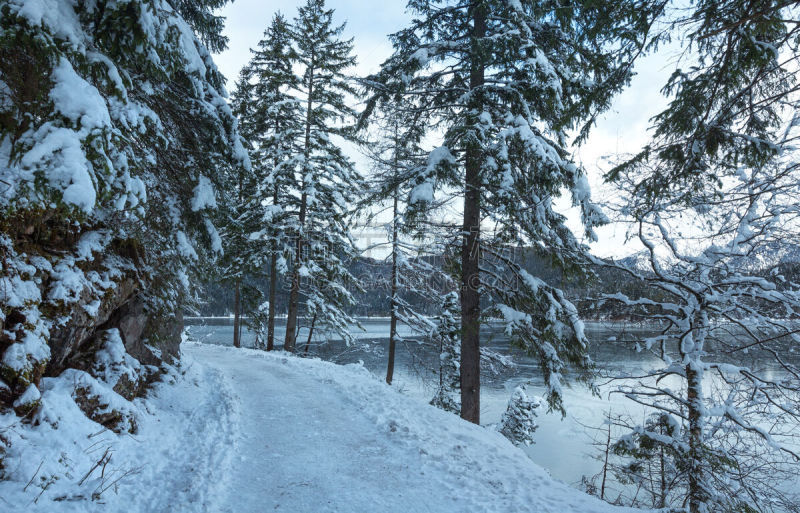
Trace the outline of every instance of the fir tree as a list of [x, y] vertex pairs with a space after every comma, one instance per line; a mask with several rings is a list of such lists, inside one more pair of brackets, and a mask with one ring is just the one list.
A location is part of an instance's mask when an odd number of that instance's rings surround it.
[[300, 101], [290, 94], [300, 83], [293, 69], [296, 58], [290, 27], [281, 14], [276, 14], [253, 55], [249, 65], [255, 80], [254, 95], [257, 106], [255, 117], [257, 124], [251, 138], [257, 146], [256, 157], [257, 165], [265, 170], [263, 181], [258, 190], [260, 199], [266, 206], [261, 209], [260, 220], [262, 226], [257, 239], [266, 243], [269, 256], [269, 289], [267, 318], [266, 349], [271, 350], [274, 345], [275, 319], [275, 303], [278, 275], [286, 272], [286, 259], [291, 253], [291, 241], [297, 234], [296, 226], [291, 223], [292, 213], [299, 212], [298, 195], [298, 166], [302, 152], [302, 114]]
[[246, 65], [240, 72], [231, 101], [233, 112], [239, 121], [239, 129], [251, 158], [250, 169], [240, 169], [229, 175], [226, 189], [229, 193], [228, 199], [219, 210], [222, 219], [223, 233], [226, 243], [226, 251], [216, 273], [223, 283], [231, 283], [234, 289], [233, 347], [241, 347], [242, 317], [257, 318], [258, 307], [262, 303], [261, 292], [248, 283], [247, 278], [259, 273], [264, 267], [265, 258], [262, 244], [250, 235], [261, 230], [263, 217], [262, 190], [265, 179], [264, 168], [259, 155], [254, 149], [254, 143], [261, 124], [257, 116], [258, 108], [253, 81], [253, 70]]
[[397, 344], [405, 340], [397, 334], [399, 324], [404, 324], [419, 336], [427, 336], [435, 326], [433, 321], [412, 306], [409, 298], [428, 303], [439, 303], [442, 289], [452, 288], [452, 280], [443, 269], [435, 265], [440, 246], [436, 241], [436, 235], [431, 225], [425, 217], [409, 210], [408, 201], [413, 185], [409, 177], [415, 176], [419, 167], [424, 165], [426, 152], [420, 147], [421, 132], [417, 126], [405, 119], [401, 110], [388, 105], [374, 120], [373, 125], [377, 128], [379, 137], [367, 144], [367, 154], [374, 164], [373, 172], [374, 176], [367, 195], [358, 207], [368, 210], [367, 225], [387, 210], [391, 215], [391, 220], [386, 226], [388, 235], [389, 259], [391, 263], [391, 275], [387, 284], [390, 308], [389, 352], [387, 362], [386, 382], [391, 385]]
[[[235, 251], [228, 259], [231, 263], [230, 273], [235, 276], [236, 298], [239, 298], [239, 284], [243, 277], [262, 274], [266, 269], [270, 290], [267, 298], [252, 286], [244, 290], [250, 327], [255, 334], [257, 345], [265, 344], [267, 350], [273, 349], [275, 325], [275, 296], [279, 269], [285, 269], [285, 259], [290, 253], [290, 241], [297, 228], [291, 221], [291, 211], [297, 211], [297, 163], [302, 152], [301, 143], [300, 103], [288, 93], [297, 86], [298, 80], [292, 69], [295, 59], [288, 25], [282, 15], [276, 14], [248, 64], [241, 72], [233, 100], [234, 111], [240, 121], [240, 131], [248, 141], [252, 165], [250, 171], [239, 176], [232, 188], [239, 190], [239, 195], [231, 205], [233, 211], [228, 224], [231, 230], [238, 235]], [[238, 312], [236, 308], [234, 337], [237, 338]], [[260, 307], [267, 304], [266, 312]]]
[[[570, 160], [566, 133], [575, 128], [584, 137], [598, 112], [606, 108], [612, 96], [629, 80], [631, 58], [641, 50], [642, 38], [624, 25], [633, 21], [646, 24], [651, 13], [647, 3], [623, 2], [613, 5], [577, 1], [565, 6], [560, 2], [487, 0], [478, 2], [410, 0], [409, 8], [418, 16], [410, 27], [392, 36], [395, 52], [379, 74], [366, 80], [375, 93], [364, 114], [380, 102], [398, 96], [406, 100], [417, 121], [444, 131], [443, 144], [430, 153], [428, 164], [416, 181], [415, 202], [432, 203], [434, 189], [456, 188], [463, 199], [460, 264], [462, 417], [479, 424], [480, 364], [479, 336], [482, 313], [492, 313], [506, 319], [513, 342], [539, 358], [548, 388], [549, 406], [561, 410], [561, 383], [569, 362], [583, 378], [590, 365], [585, 350], [586, 340], [576, 310], [559, 291], [527, 274], [511, 259], [513, 246], [532, 245], [562, 267], [571, 269], [584, 248], [565, 226], [563, 217], [552, 208], [552, 200], [566, 188], [582, 211], [588, 238], [594, 238], [593, 228], [606, 219], [592, 204], [584, 172]], [[491, 293], [495, 304], [483, 312], [480, 300]], [[493, 234], [481, 233], [484, 220], [497, 226]]]
[[324, 0], [310, 0], [300, 9], [292, 27], [292, 36], [297, 54], [297, 60], [302, 71], [297, 90], [304, 104], [303, 151], [300, 163], [300, 199], [296, 218], [297, 229], [284, 349], [294, 352], [298, 327], [297, 323], [301, 292], [305, 297], [306, 314], [325, 330], [333, 330], [348, 342], [352, 336], [347, 328], [355, 322], [341, 307], [353, 301], [347, 287], [355, 284], [344, 263], [353, 256], [353, 245], [348, 235], [348, 210], [360, 187], [358, 175], [352, 163], [335, 142], [335, 137], [353, 140], [352, 131], [343, 124], [355, 114], [347, 104], [347, 96], [356, 93], [344, 71], [356, 64], [352, 52], [352, 40], [340, 39], [344, 26], [333, 26], [333, 10], [325, 9]]
[[533, 443], [533, 436], [538, 426], [536, 422], [537, 412], [542, 407], [542, 400], [538, 397], [529, 395], [524, 384], [516, 387], [510, 399], [506, 410], [503, 414], [498, 428], [499, 432], [516, 445], [529, 445]]

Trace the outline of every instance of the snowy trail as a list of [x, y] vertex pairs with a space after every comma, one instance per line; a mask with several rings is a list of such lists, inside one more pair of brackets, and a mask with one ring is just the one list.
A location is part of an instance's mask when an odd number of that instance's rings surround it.
[[348, 400], [329, 383], [321, 382], [313, 377], [291, 372], [277, 361], [259, 360], [255, 362], [243, 355], [234, 355], [224, 360], [210, 357], [209, 347], [194, 351], [195, 357], [225, 372], [241, 401], [240, 409], [245, 413], [239, 427], [241, 434], [231, 471], [230, 488], [224, 511], [257, 511], [274, 510], [304, 512], [347, 511], [370, 511], [377, 507], [391, 512], [391, 504], [404, 502], [403, 492], [391, 493], [384, 478], [407, 470], [403, 464], [397, 464], [383, 448], [379, 448], [376, 439], [370, 440], [374, 427], [353, 403], [352, 408], [342, 407]]
[[[230, 466], [231, 452], [223, 448], [234, 444], [238, 414], [236, 407], [237, 399], [226, 384], [224, 375], [212, 368], [195, 369], [188, 383], [181, 383], [173, 394], [169, 387], [164, 387], [157, 407], [177, 413], [177, 418], [181, 420], [179, 428], [143, 429], [140, 436], [153, 450], [144, 458], [143, 475], [128, 484], [131, 496], [127, 505], [128, 511], [159, 512], [173, 511], [178, 509], [203, 511], [215, 509], [222, 491], [222, 474]], [[186, 394], [186, 385], [194, 386]]]
[[240, 411], [237, 439], [229, 451], [231, 465], [224, 483], [218, 483], [216, 500], [205, 503], [208, 511], [239, 513], [277, 511], [304, 513], [343, 512], [494, 512], [583, 513], [621, 511], [554, 480], [496, 432], [464, 422], [452, 415], [419, 403], [381, 383], [360, 366], [341, 367], [326, 362], [295, 358], [288, 355], [189, 343], [184, 346], [184, 357], [222, 376]]
[[[260, 513], [278, 511], [293, 513], [609, 513], [622, 511], [555, 480], [494, 430], [473, 425], [396, 391], [358, 365], [340, 366], [321, 361], [259, 351], [185, 342], [181, 367], [171, 369], [146, 397], [127, 404], [135, 411], [140, 425], [136, 435], [110, 433], [83, 415], [70, 395], [74, 387], [68, 377], [48, 379], [44, 392], [46, 421], [20, 432], [11, 445], [13, 464], [5, 468], [11, 478], [0, 481], [0, 510], [52, 513]], [[6, 434], [17, 432], [15, 416], [5, 415]], [[99, 468], [97, 462], [105, 452], [112, 455], [110, 463]]]

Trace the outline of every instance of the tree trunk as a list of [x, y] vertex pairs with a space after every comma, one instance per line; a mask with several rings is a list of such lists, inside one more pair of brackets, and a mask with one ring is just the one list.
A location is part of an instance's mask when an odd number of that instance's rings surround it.
[[300, 230], [298, 234], [295, 250], [296, 251], [289, 302], [287, 317], [286, 336], [284, 346], [284, 350], [294, 353], [296, 342], [297, 319], [299, 306], [300, 280], [300, 267], [302, 266], [303, 234], [307, 204], [307, 195], [304, 191], [301, 197], [301, 205], [299, 218]]
[[601, 486], [600, 493], [600, 499], [605, 501], [605, 493], [609, 460], [611, 441], [611, 413], [609, 410], [608, 420], [609, 422], [607, 428], [607, 439], [605, 445], [604, 463], [603, 465]]
[[304, 156], [303, 176], [302, 183], [303, 190], [300, 204], [298, 233], [296, 246], [295, 265], [292, 280], [287, 316], [286, 336], [284, 346], [285, 350], [291, 352], [295, 351], [296, 339], [297, 318], [299, 305], [300, 277], [299, 270], [302, 264], [302, 256], [305, 222], [307, 206], [306, 175], [309, 171], [308, 162], [310, 154], [310, 138], [312, 115], [312, 99], [314, 79], [314, 53], [312, 52], [309, 72], [308, 87], [307, 109], [305, 127]]
[[[667, 486], [666, 479], [666, 467], [665, 456], [663, 446], [660, 446], [659, 450], [660, 462], [660, 490], [659, 501], [656, 507], [662, 509], [666, 508], [666, 490]], [[663, 436], [664, 432], [664, 428], [663, 423], [660, 427], [660, 432]]]
[[689, 513], [699, 513], [705, 510], [704, 506], [707, 498], [705, 493], [702, 457], [702, 443], [701, 402], [702, 394], [700, 378], [698, 372], [690, 362], [686, 367], [688, 415], [689, 427], [689, 468], [688, 472], [689, 486]]
[[[275, 316], [276, 314], [275, 303], [277, 283], [277, 240], [272, 240], [272, 251], [270, 263], [269, 276], [270, 284], [268, 312], [267, 343], [267, 352], [274, 349]], [[278, 185], [276, 184], [274, 188], [274, 204], [277, 205], [278, 199]]]
[[240, 280], [235, 281], [234, 313], [233, 340], [233, 346], [237, 348], [241, 346], [239, 326], [240, 324], [240, 311], [241, 307], [240, 296]]
[[312, 318], [312, 321], [310, 325], [309, 331], [306, 344], [304, 350], [304, 354], [307, 355], [308, 353], [313, 334], [314, 329], [316, 320], [317, 319], [317, 315], [316, 312]]
[[[480, 289], [479, 259], [480, 254], [481, 150], [477, 141], [469, 141], [465, 153], [465, 191], [462, 235], [463, 239], [461, 279], [461, 319], [462, 323], [460, 368], [461, 390], [461, 417], [476, 424], [480, 424]], [[473, 91], [484, 84], [484, 65], [480, 54], [479, 41], [486, 34], [485, 8], [479, 4], [473, 10], [473, 28], [471, 58], [470, 87]], [[477, 113], [471, 112], [469, 116], [476, 117]]]
[[393, 208], [392, 243], [391, 304], [389, 351], [388, 358], [386, 380], [387, 384], [391, 385], [393, 375], [395, 360], [398, 304], [397, 300], [398, 288], [398, 271], [397, 267], [398, 235], [397, 219], [398, 213], [398, 197], [397, 192], [395, 190]]

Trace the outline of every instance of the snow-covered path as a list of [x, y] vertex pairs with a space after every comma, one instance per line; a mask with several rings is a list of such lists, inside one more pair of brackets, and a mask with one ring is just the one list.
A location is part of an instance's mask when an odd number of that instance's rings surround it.
[[238, 437], [232, 449], [231, 466], [213, 504], [223, 512], [239, 513], [277, 511], [304, 513], [343, 512], [494, 512], [583, 513], [621, 511], [551, 479], [523, 453], [493, 431], [466, 423], [452, 415], [422, 404], [391, 389], [358, 366], [343, 367], [320, 361], [300, 359], [279, 354], [188, 343], [184, 348], [185, 358], [220, 374], [239, 405]]
[[[229, 358], [216, 358], [213, 346], [191, 349], [193, 356], [224, 373], [240, 399], [243, 414], [239, 428], [241, 434], [233, 464], [229, 491], [223, 511], [252, 512], [279, 510], [297, 512], [376, 511], [399, 511], [402, 504], [414, 504], [412, 511], [433, 511], [415, 498], [414, 490], [424, 484], [415, 473], [409, 473], [409, 463], [418, 463], [418, 454], [412, 459], [379, 440], [374, 424], [330, 381], [288, 369], [288, 359], [266, 359], [224, 351]], [[398, 487], [391, 484], [392, 476], [403, 477]]]
[[137, 414], [139, 429], [135, 435], [111, 433], [81, 414], [71, 395], [76, 385], [66, 376], [45, 379], [41, 423], [23, 428], [12, 414], [0, 417], [0, 433], [14, 436], [6, 460], [6, 480], [0, 480], [0, 511], [24, 511], [34, 513], [261, 513], [273, 511], [295, 513], [525, 513], [609, 513], [622, 511], [552, 479], [520, 450], [490, 428], [478, 427], [396, 391], [358, 365], [344, 366], [289, 355], [187, 342], [182, 345], [182, 366], [170, 370], [145, 398], [119, 403]]

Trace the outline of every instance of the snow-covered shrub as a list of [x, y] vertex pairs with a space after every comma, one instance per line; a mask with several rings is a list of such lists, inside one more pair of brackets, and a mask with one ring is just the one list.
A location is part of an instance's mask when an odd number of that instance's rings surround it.
[[92, 374], [106, 383], [117, 393], [129, 400], [138, 395], [141, 391], [148, 378], [149, 374], [155, 370], [149, 370], [135, 358], [127, 353], [118, 329], [114, 328], [104, 332], [104, 343], [101, 350], [95, 353], [95, 362], [92, 370]]
[[536, 418], [543, 402], [540, 397], [529, 395], [524, 384], [516, 387], [510, 399], [506, 410], [503, 414], [498, 429], [503, 435], [516, 445], [529, 445], [533, 443], [533, 436], [538, 426], [536, 422]]
[[460, 385], [460, 323], [458, 312], [459, 299], [457, 292], [451, 292], [444, 297], [442, 312], [437, 319], [437, 326], [432, 336], [433, 342], [439, 346], [439, 382], [435, 394], [429, 403], [444, 410], [459, 413], [461, 408]]

